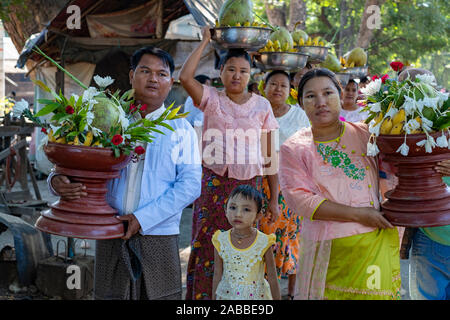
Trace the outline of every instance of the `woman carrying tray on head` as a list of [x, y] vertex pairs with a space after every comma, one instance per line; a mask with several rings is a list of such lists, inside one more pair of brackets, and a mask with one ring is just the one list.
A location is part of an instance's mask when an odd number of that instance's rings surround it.
[[[262, 185], [262, 176], [267, 172], [271, 190], [278, 190], [276, 158], [266, 160], [264, 156], [270, 157], [272, 146], [270, 142], [273, 136], [270, 132], [278, 128], [278, 124], [273, 114], [269, 101], [262, 97], [246, 90], [250, 78], [251, 62], [248, 54], [242, 50], [230, 50], [222, 60], [220, 76], [225, 88], [222, 92], [215, 88], [202, 85], [193, 78], [202, 54], [211, 39], [210, 29], [205, 26], [202, 41], [185, 62], [180, 74], [181, 84], [192, 98], [195, 106], [204, 112], [202, 160], [203, 167], [202, 194], [194, 203], [191, 250], [187, 273], [187, 290], [186, 299], [211, 299], [214, 268], [214, 249], [211, 239], [216, 230], [227, 230], [231, 228], [225, 216], [227, 196], [237, 185], [248, 184], [261, 189]], [[276, 199], [268, 203], [268, 210], [278, 212], [279, 208]]]

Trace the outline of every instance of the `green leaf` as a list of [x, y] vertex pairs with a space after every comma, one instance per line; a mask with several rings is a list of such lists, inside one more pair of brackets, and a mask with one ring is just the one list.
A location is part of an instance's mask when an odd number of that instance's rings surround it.
[[46, 105], [50, 104], [57, 103], [55, 100], [43, 99], [38, 99], [37, 102], [41, 104]]
[[52, 90], [46, 85], [41, 81], [39, 80], [32, 80], [33, 83], [37, 85], [42, 89], [47, 92], [52, 92]]
[[163, 122], [161, 122], [160, 125], [167, 128], [168, 129], [172, 131], [175, 131], [171, 126]]
[[39, 117], [44, 116], [48, 114], [49, 114], [55, 110], [59, 107], [62, 106], [58, 103], [54, 103], [47, 105], [43, 108], [37, 113], [36, 113], [35, 117]]

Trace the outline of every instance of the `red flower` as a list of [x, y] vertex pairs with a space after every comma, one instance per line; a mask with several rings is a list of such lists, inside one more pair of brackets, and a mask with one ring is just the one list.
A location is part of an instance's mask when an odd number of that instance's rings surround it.
[[71, 114], [73, 114], [75, 111], [73, 107], [69, 105], [70, 106], [65, 107], [67, 108], [65, 109], [66, 113]]
[[132, 104], [131, 103], [129, 111], [132, 113], [135, 113], [133, 112], [137, 111], [137, 109], [136, 105]]
[[111, 140], [114, 145], [118, 145], [122, 143], [123, 141], [123, 137], [121, 135], [117, 134], [113, 136], [112, 140]]
[[383, 75], [381, 79], [383, 84], [384, 84], [389, 77], [388, 73], [387, 75], [386, 73], [384, 76]]
[[143, 104], [140, 108], [140, 111], [145, 111], [147, 107], [147, 104]]
[[404, 64], [402, 62], [398, 61], [394, 61], [390, 63], [391, 68], [395, 71], [397, 71], [395, 72], [401, 71], [404, 66]]
[[47, 132], [46, 128], [42, 128], [41, 131], [42, 133], [47, 134]]
[[134, 150], [135, 153], [139, 155], [143, 154], [145, 153], [145, 149], [141, 146], [137, 146]]
[[379, 77], [378, 75], [374, 75], [371, 79], [373, 81], [380, 78]]

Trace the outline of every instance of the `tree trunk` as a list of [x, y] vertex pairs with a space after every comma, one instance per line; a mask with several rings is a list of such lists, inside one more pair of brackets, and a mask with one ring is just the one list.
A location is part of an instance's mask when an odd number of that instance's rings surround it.
[[339, 5], [340, 9], [340, 24], [339, 39], [339, 43], [338, 52], [336, 52], [338, 56], [343, 56], [344, 52], [344, 40], [346, 35], [345, 34], [345, 30], [344, 30], [347, 24], [348, 20], [348, 8], [347, 1], [345, 0], [341, 0]]
[[367, 49], [373, 37], [374, 31], [381, 28], [381, 7], [385, 2], [385, 0], [366, 0], [366, 1], [358, 35], [357, 46], [362, 48]]
[[286, 5], [284, 2], [282, 6], [274, 5], [271, 3], [274, 1], [266, 0], [264, 2], [266, 10], [267, 15], [269, 20], [269, 23], [274, 26], [279, 26], [286, 27], [286, 21], [287, 23], [286, 14]]
[[306, 6], [306, 2], [303, 0], [291, 0], [290, 4], [289, 15], [289, 21], [288, 30], [293, 31], [296, 23], [301, 22], [298, 26], [299, 29], [305, 30], [306, 26], [305, 22], [306, 22], [307, 15]]

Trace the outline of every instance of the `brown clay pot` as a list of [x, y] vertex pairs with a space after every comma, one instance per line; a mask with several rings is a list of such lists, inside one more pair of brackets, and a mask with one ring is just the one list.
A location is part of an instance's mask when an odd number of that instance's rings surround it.
[[119, 177], [120, 170], [127, 165], [132, 157], [123, 155], [115, 159], [112, 149], [61, 144], [55, 143], [49, 143], [43, 148], [50, 161], [56, 165], [56, 173], [68, 176], [71, 182], [85, 184], [88, 196], [80, 199], [71, 201], [59, 200], [49, 205], [50, 209], [41, 213], [41, 217], [36, 221], [36, 227], [43, 232], [69, 237], [87, 239], [109, 239], [118, 238], [124, 235], [124, 227], [122, 222], [115, 217], [117, 210], [111, 207], [106, 201], [107, 185], [108, 180]]
[[[450, 149], [437, 147], [433, 149], [432, 153], [425, 153], [425, 147], [417, 147], [416, 143], [427, 138], [425, 134], [412, 134], [407, 136], [406, 142], [409, 147], [409, 152], [408, 156], [404, 156], [395, 151], [404, 143], [404, 135], [380, 135], [377, 139], [377, 145], [380, 150], [385, 156], [385, 161], [394, 163], [398, 170], [396, 174], [399, 180], [395, 189], [389, 191], [384, 195], [389, 199], [382, 204], [382, 209], [387, 219], [394, 225], [412, 227], [429, 227], [446, 225], [450, 225], [450, 190], [442, 180], [442, 175], [433, 170], [437, 163], [443, 160], [450, 159]], [[440, 132], [431, 134], [435, 139], [443, 134]]]

